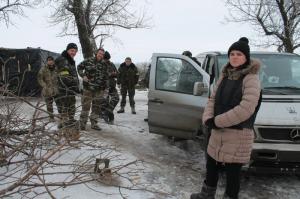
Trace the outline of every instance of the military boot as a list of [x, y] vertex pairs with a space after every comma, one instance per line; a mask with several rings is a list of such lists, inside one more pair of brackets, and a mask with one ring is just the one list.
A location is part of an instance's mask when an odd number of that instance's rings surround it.
[[49, 121], [50, 123], [55, 122], [54, 115], [52, 115], [54, 114], [50, 115]]
[[124, 113], [125, 111], [124, 106], [121, 106], [120, 110], [117, 111], [117, 113]]
[[82, 131], [86, 130], [86, 123], [84, 122], [80, 122], [80, 130], [84, 130]]
[[135, 107], [133, 106], [132, 105], [131, 110], [132, 114], [136, 114]]
[[195, 193], [191, 195], [190, 199], [213, 199], [215, 198], [216, 188], [217, 187], [213, 187], [207, 186], [205, 182], [204, 182], [200, 193]]
[[58, 125], [58, 129], [61, 129], [65, 127], [67, 122], [67, 114], [65, 113], [61, 113], [60, 116], [60, 120]]
[[98, 130], [96, 131], [101, 131], [102, 129], [96, 124], [98, 123], [91, 123], [91, 129]]
[[113, 124], [114, 122], [114, 113], [112, 112], [108, 112], [109, 124]]

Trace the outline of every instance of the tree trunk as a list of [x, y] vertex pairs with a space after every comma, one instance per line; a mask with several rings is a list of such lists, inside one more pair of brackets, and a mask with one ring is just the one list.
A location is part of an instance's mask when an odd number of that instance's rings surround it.
[[80, 44], [81, 44], [83, 56], [85, 59], [93, 56], [94, 55], [95, 45], [94, 47], [95, 42], [90, 36], [89, 34], [86, 20], [84, 16], [85, 16], [84, 8], [82, 3], [81, 0], [74, 0], [74, 7], [73, 5], [74, 10], [74, 14], [78, 32]]
[[294, 51], [294, 47], [291, 40], [289, 39], [285, 39], [287, 40], [283, 42], [284, 46], [285, 52], [293, 53]]

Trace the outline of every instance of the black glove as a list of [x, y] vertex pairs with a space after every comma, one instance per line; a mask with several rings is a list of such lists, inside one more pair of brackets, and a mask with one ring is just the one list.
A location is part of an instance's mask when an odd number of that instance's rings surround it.
[[214, 117], [209, 119], [205, 122], [205, 125], [210, 129], [218, 129], [220, 128], [216, 126], [215, 122], [215, 118]]

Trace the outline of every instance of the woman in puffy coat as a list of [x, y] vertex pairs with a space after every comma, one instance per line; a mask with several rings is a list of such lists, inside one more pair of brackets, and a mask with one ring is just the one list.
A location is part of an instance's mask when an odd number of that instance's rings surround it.
[[225, 66], [213, 92], [209, 99], [202, 118], [203, 123], [211, 130], [211, 134], [207, 148], [206, 177], [200, 193], [192, 194], [190, 199], [214, 199], [216, 191], [220, 168], [225, 166], [226, 178], [226, 186], [224, 199], [237, 199], [240, 187], [240, 172], [243, 164], [248, 163], [250, 159], [254, 137], [254, 133], [253, 129], [255, 118], [261, 102], [261, 92], [259, 76], [258, 74], [260, 66], [258, 61], [250, 59], [250, 50], [247, 38], [243, 37], [239, 40], [231, 45], [228, 51], [229, 62]]

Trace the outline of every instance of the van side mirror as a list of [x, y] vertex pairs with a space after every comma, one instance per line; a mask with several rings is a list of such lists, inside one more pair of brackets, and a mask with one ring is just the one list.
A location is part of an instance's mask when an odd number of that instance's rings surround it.
[[200, 96], [207, 92], [208, 92], [208, 87], [205, 83], [201, 82], [195, 82], [194, 85], [193, 95], [196, 96]]

